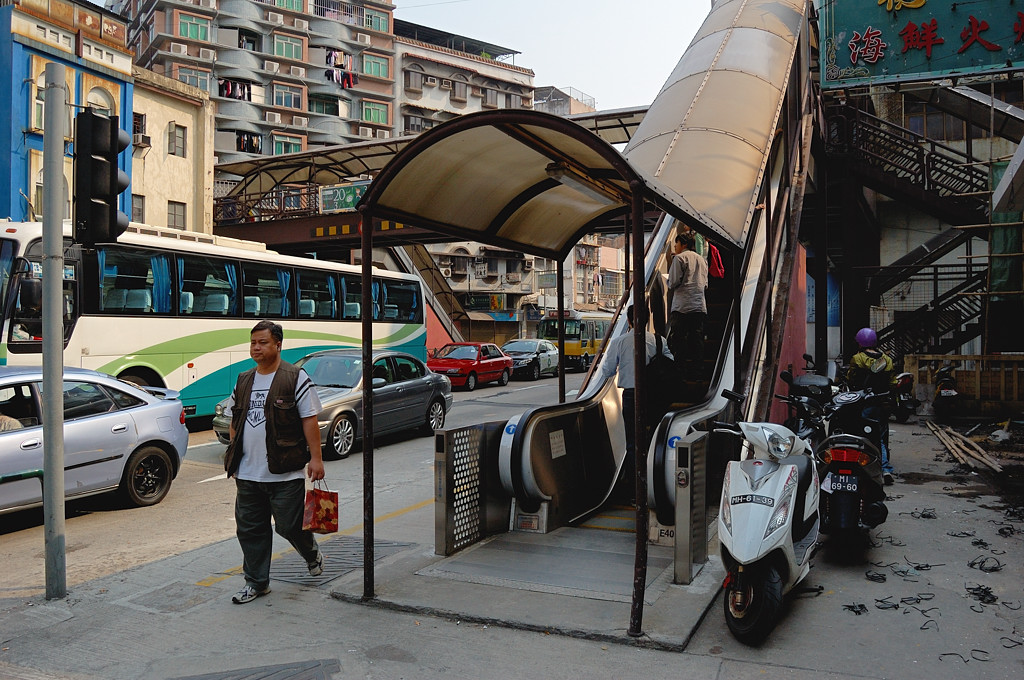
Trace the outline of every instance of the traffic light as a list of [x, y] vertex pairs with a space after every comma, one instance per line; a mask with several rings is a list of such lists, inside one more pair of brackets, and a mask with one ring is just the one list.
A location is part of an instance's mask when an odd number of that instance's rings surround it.
[[130, 218], [118, 209], [118, 197], [129, 185], [129, 176], [118, 167], [118, 155], [130, 145], [130, 137], [119, 125], [119, 117], [103, 115], [90, 107], [76, 115], [74, 142], [74, 241], [90, 247], [100, 243], [114, 242], [127, 227]]

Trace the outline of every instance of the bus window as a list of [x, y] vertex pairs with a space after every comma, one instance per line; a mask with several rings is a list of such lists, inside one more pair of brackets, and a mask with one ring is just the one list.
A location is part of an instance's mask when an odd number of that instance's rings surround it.
[[0, 304], [6, 301], [8, 289], [12, 273], [12, 269], [16, 246], [15, 242], [7, 239], [0, 239]]
[[179, 314], [201, 316], [221, 316], [238, 314], [238, 270], [235, 262], [198, 256], [179, 256], [178, 263], [179, 291]]
[[[275, 267], [247, 262], [243, 262], [243, 315], [250, 318], [280, 318], [293, 317], [294, 313], [291, 296], [293, 274], [290, 268]], [[303, 319], [313, 316], [312, 302], [307, 300], [305, 304], [300, 304], [299, 314]]]
[[422, 303], [418, 282], [412, 281], [393, 280], [385, 282], [380, 282], [385, 292], [385, 298], [383, 306], [383, 320], [388, 321], [394, 321], [406, 323], [421, 323], [423, 318]]
[[361, 279], [358, 275], [346, 274], [339, 275], [339, 300], [342, 304], [340, 309], [341, 313], [341, 318], [347, 320], [359, 320], [361, 317]]
[[168, 254], [124, 249], [114, 245], [97, 249], [97, 267], [99, 275], [99, 312], [109, 314], [170, 314], [172, 310], [171, 258]]
[[303, 300], [311, 300], [313, 307], [313, 317], [319, 319], [331, 319], [335, 317], [337, 294], [337, 288], [334, 276], [326, 272], [298, 269], [296, 271], [298, 292], [301, 307]]

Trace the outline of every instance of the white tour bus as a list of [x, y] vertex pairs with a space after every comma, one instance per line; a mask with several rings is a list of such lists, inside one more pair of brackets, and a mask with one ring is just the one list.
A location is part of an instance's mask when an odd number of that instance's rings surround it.
[[[179, 390], [188, 416], [212, 415], [217, 402], [229, 394], [239, 373], [254, 365], [248, 355], [249, 330], [259, 319], [272, 319], [284, 325], [283, 357], [291, 362], [314, 350], [361, 346], [361, 268], [356, 266], [281, 255], [257, 243], [132, 223], [117, 243], [86, 249], [70, 243], [70, 223], [65, 223], [65, 263], [63, 280], [64, 364], [102, 371], [134, 382]], [[0, 228], [0, 298], [3, 302], [3, 324], [0, 339], [0, 365], [41, 364], [42, 230], [41, 223], [1, 223]], [[425, 312], [420, 279], [414, 275], [374, 269], [372, 289], [375, 348], [393, 348], [426, 360]]]

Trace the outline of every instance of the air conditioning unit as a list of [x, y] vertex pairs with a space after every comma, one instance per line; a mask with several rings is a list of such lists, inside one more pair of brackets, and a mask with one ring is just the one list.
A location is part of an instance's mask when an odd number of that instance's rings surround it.
[[281, 113], [269, 111], [265, 113], [265, 118], [266, 122], [271, 123], [279, 124], [281, 121]]
[[295, 66], [291, 66], [290, 71], [291, 75], [304, 78], [306, 75], [306, 69], [303, 67]]
[[440, 85], [441, 89], [450, 90], [453, 88], [453, 82], [449, 79], [442, 79]]
[[390, 130], [378, 129], [376, 132], [376, 138], [386, 139], [390, 137]]
[[426, 76], [424, 79], [425, 84], [429, 86], [436, 86], [438, 81], [436, 77], [430, 76]]
[[292, 125], [302, 127], [306, 127], [308, 124], [308, 117], [302, 116], [293, 116], [292, 121]]
[[294, 19], [294, 28], [298, 29], [303, 31], [308, 30], [309, 25], [307, 20], [298, 18]]
[[199, 54], [201, 59], [214, 60], [216, 59], [217, 54], [215, 50], [206, 48], [200, 48]]
[[509, 272], [505, 274], [505, 279], [507, 283], [519, 283], [521, 280], [521, 274], [518, 272]]
[[362, 33], [357, 33], [356, 37], [358, 42], [362, 44], [369, 45], [371, 44], [371, 35]]
[[534, 260], [530, 259], [525, 259], [522, 264], [523, 271], [532, 271], [534, 267]]
[[187, 47], [185, 44], [172, 42], [170, 45], [170, 52], [177, 54], [187, 54]]
[[446, 278], [451, 278], [452, 274], [452, 270], [451, 267], [443, 267], [439, 269], [442, 276]]
[[216, 0], [199, 0], [199, 5], [207, 8], [216, 9], [217, 5], [216, 4]]
[[134, 147], [139, 148], [146, 148], [151, 146], [151, 140], [150, 136], [139, 133], [135, 133], [137, 134], [133, 134], [133, 138], [132, 143]]
[[280, 13], [274, 12], [267, 12], [267, 21], [271, 23], [279, 24], [283, 24], [284, 20], [284, 16]]
[[374, 132], [373, 128], [364, 126], [360, 126], [358, 129], [359, 136], [364, 137], [374, 137]]
[[279, 71], [280, 67], [279, 63], [272, 61], [264, 61], [264, 70], [274, 73], [276, 73]]

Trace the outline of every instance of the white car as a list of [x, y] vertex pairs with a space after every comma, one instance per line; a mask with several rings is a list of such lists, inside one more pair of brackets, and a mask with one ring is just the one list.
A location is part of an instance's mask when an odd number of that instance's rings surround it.
[[[64, 403], [64, 456], [65, 498], [70, 499], [107, 492], [117, 492], [128, 505], [147, 506], [157, 504], [166, 496], [186, 454], [188, 439], [184, 410], [176, 392], [159, 388], [142, 388], [101, 373], [75, 368], [65, 368], [63, 385]], [[42, 416], [43, 394], [41, 367], [0, 367], [0, 514], [42, 505], [43, 433]]]

